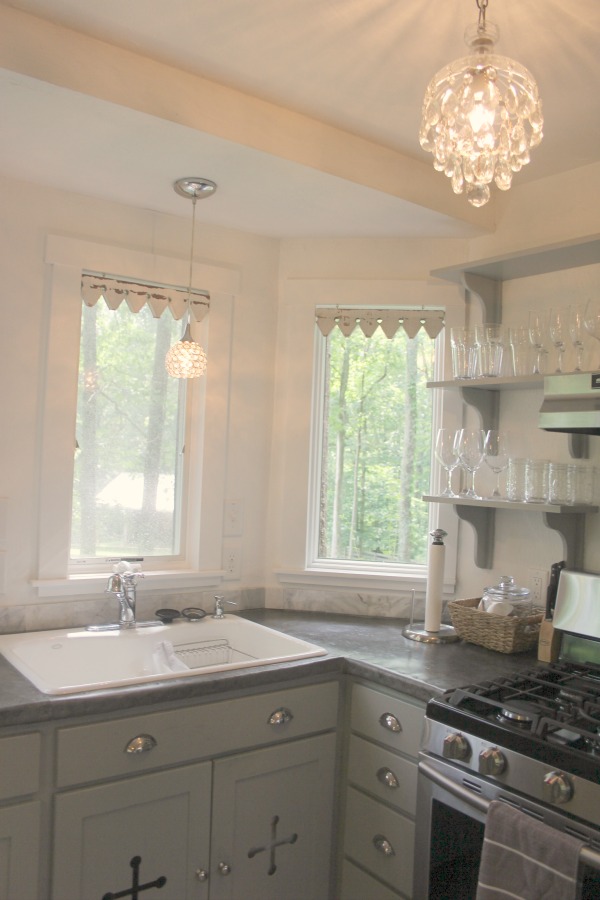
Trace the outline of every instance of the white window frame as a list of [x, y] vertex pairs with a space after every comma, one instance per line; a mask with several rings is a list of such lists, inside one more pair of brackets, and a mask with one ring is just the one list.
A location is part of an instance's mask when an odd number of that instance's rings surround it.
[[[105, 272], [166, 285], [186, 285], [189, 275], [189, 264], [180, 259], [51, 235], [47, 237], [45, 261], [48, 265], [47, 338], [46, 368], [40, 424], [38, 574], [32, 582], [41, 597], [96, 593], [104, 582], [107, 566], [100, 564], [81, 573], [78, 566], [70, 566], [70, 538], [81, 313], [80, 285], [82, 270]], [[209, 365], [205, 378], [189, 383], [188, 461], [189, 471], [185, 549], [168, 564], [160, 559], [160, 568], [153, 567], [151, 557], [144, 562], [144, 573], [154, 586], [200, 587], [218, 584], [222, 577], [222, 538], [223, 496], [226, 472], [226, 449], [234, 299], [239, 290], [239, 272], [223, 267], [197, 263], [194, 282], [211, 294], [211, 310], [205, 322]]]
[[[286, 588], [350, 589], [387, 594], [415, 590], [417, 597], [422, 597], [427, 578], [427, 566], [408, 565], [402, 566], [355, 561], [317, 560], [314, 548], [317, 548], [320, 434], [322, 427], [322, 335], [315, 326], [315, 307], [336, 305], [345, 308], [421, 306], [446, 309], [446, 326], [436, 340], [436, 380], [442, 380], [449, 364], [445, 358], [446, 335], [451, 325], [460, 325], [464, 318], [464, 306], [454, 286], [426, 281], [379, 280], [289, 279], [284, 288], [284, 300], [278, 350], [280, 360], [285, 359], [280, 408], [294, 411], [295, 424], [294, 441], [284, 437], [282, 470], [294, 471], [294, 480], [287, 479], [279, 485], [279, 504], [286, 512], [287, 527], [279, 529], [280, 533], [293, 532], [295, 539], [291, 543], [281, 539], [277, 554], [280, 563], [274, 570], [277, 581]], [[431, 503], [429, 507], [429, 531], [442, 527], [447, 532], [444, 580], [444, 597], [453, 596], [456, 582], [458, 518], [451, 505]], [[459, 392], [433, 389], [433, 428], [443, 421], [447, 427], [459, 427], [462, 413]], [[432, 493], [440, 492], [444, 474], [434, 457], [432, 440]], [[304, 492], [299, 485], [301, 476], [299, 442], [303, 430], [305, 435], [306, 477]], [[303, 362], [305, 385], [300, 376], [300, 358]], [[304, 537], [300, 535], [298, 524], [303, 521]], [[302, 546], [301, 556], [296, 548], [299, 542]]]
[[[315, 346], [314, 350], [311, 440], [309, 471], [309, 491], [306, 550], [306, 570], [317, 572], [343, 572], [374, 576], [382, 576], [386, 575], [419, 580], [423, 578], [425, 565], [413, 563], [380, 563], [372, 561], [322, 558], [318, 556], [322, 473], [322, 450], [324, 426], [324, 408], [326, 365], [326, 339], [315, 326]], [[444, 344], [443, 331], [435, 340], [434, 365], [434, 381], [443, 371], [443, 356]], [[440, 424], [442, 410], [432, 397], [432, 430], [434, 435]], [[429, 510], [429, 531], [433, 530], [432, 519], [433, 510]], [[363, 305], [362, 310], [371, 307]], [[432, 461], [432, 475], [434, 470]]]

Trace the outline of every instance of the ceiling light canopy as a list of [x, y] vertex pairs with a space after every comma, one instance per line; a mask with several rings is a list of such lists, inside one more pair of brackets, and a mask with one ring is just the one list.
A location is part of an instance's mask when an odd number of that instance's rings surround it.
[[421, 147], [434, 155], [434, 168], [450, 177], [454, 192], [459, 194], [466, 190], [467, 200], [475, 207], [483, 206], [490, 199], [490, 186], [493, 181], [500, 190], [509, 190], [514, 174], [530, 161], [530, 150], [541, 142], [543, 134], [543, 115], [537, 85], [531, 73], [518, 62], [493, 52], [499, 33], [495, 24], [486, 23], [485, 16], [488, 0], [475, 0], [479, 11], [478, 23], [466, 29], [465, 40], [472, 53], [448, 65], [439, 71], [428, 85], [423, 104], [421, 129], [419, 136]]
[[189, 379], [200, 377], [205, 372], [207, 365], [207, 356], [202, 346], [192, 338], [190, 315], [193, 269], [195, 221], [196, 201], [211, 196], [216, 190], [217, 186], [215, 182], [201, 177], [189, 177], [177, 180], [174, 185], [175, 191], [182, 196], [192, 200], [193, 204], [188, 293], [184, 332], [181, 339], [168, 350], [165, 360], [166, 372], [172, 377]]

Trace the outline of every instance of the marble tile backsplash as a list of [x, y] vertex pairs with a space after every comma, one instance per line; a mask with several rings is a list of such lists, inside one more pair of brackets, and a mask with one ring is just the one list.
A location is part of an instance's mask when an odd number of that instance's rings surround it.
[[[82, 627], [92, 624], [103, 624], [117, 621], [116, 601], [112, 597], [103, 595], [99, 597], [66, 600], [59, 602], [30, 604], [26, 606], [14, 606], [0, 607], [0, 633], [10, 633]], [[215, 590], [203, 592], [191, 591], [187, 592], [169, 593], [168, 599], [160, 592], [139, 592], [137, 598], [137, 616], [139, 620], [152, 620], [156, 610], [166, 606], [180, 610], [187, 607], [200, 607], [210, 614], [213, 610]], [[264, 607], [264, 590], [259, 588], [234, 591], [220, 590], [220, 594], [236, 603], [238, 609], [247, 609]]]
[[[382, 594], [329, 589], [286, 588], [283, 592], [283, 608], [287, 609], [350, 615], [411, 619], [412, 593]], [[415, 597], [414, 620], [424, 619], [424, 598]]]

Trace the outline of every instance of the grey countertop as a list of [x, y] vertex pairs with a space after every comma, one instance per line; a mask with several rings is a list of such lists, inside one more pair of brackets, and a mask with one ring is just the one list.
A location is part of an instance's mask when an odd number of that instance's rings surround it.
[[347, 673], [402, 692], [423, 701], [446, 690], [493, 677], [513, 674], [535, 663], [535, 653], [506, 655], [462, 642], [442, 645], [425, 644], [409, 640], [402, 635], [404, 620], [337, 615], [322, 613], [256, 609], [240, 612], [243, 617], [318, 645], [328, 652], [323, 657], [249, 669], [68, 695], [46, 695], [39, 691], [0, 655], [0, 725], [22, 725], [95, 714], [105, 714], [170, 702], [180, 702], [237, 691], [267, 687], [278, 688], [293, 680]]

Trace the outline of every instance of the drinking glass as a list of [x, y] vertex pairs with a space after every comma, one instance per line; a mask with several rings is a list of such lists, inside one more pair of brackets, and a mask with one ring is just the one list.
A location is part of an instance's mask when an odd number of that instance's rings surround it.
[[582, 372], [582, 367], [584, 348], [583, 338], [584, 324], [584, 316], [582, 308], [578, 306], [571, 306], [569, 309], [569, 334], [571, 342], [576, 352], [576, 363], [574, 372]]
[[437, 433], [435, 445], [435, 456], [439, 463], [447, 471], [447, 486], [440, 496], [449, 497], [456, 497], [451, 484], [453, 470], [456, 468], [459, 462], [458, 452], [456, 444], [456, 432], [454, 429], [440, 428]]
[[503, 471], [507, 470], [509, 457], [509, 445], [508, 436], [505, 432], [494, 430], [488, 430], [485, 435], [484, 442], [484, 462], [492, 471], [496, 476], [496, 485], [491, 496], [492, 499], [496, 499], [501, 498], [500, 485], [500, 477]]
[[484, 442], [485, 434], [483, 430], [479, 430], [461, 429], [457, 434], [457, 446], [459, 459], [464, 468], [468, 471], [471, 477], [469, 487], [462, 496], [473, 499], [481, 499], [475, 490], [475, 473], [482, 463], [484, 456]]
[[451, 346], [453, 377], [456, 379], [471, 379], [475, 377], [476, 373], [476, 363], [477, 359], [475, 341], [475, 333], [473, 329], [457, 328], [452, 327], [451, 330]]
[[[600, 297], [589, 299], [585, 307], [584, 318], [584, 326], [587, 332], [599, 341], [600, 341]], [[600, 370], [600, 361], [596, 368]]]
[[496, 377], [501, 375], [504, 345], [505, 341], [505, 330], [501, 324], [486, 324], [475, 326], [475, 341], [477, 353], [479, 375], [483, 377]]
[[542, 374], [542, 365], [541, 360], [543, 354], [547, 353], [547, 349], [546, 344], [548, 336], [548, 328], [547, 315], [545, 311], [538, 311], [532, 310], [529, 314], [529, 336], [530, 342], [536, 352], [536, 357], [533, 374]]
[[549, 336], [557, 352], [557, 366], [554, 372], [559, 373], [563, 373], [563, 356], [566, 348], [566, 344], [568, 317], [566, 309], [556, 308], [551, 308], [549, 315]]
[[518, 326], [509, 329], [509, 339], [512, 357], [512, 374], [517, 377], [531, 375], [533, 371], [532, 358], [533, 354], [529, 336], [529, 330], [527, 326]]

